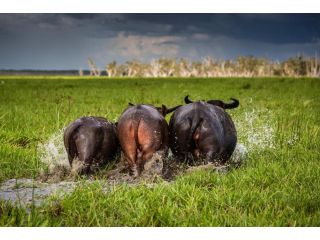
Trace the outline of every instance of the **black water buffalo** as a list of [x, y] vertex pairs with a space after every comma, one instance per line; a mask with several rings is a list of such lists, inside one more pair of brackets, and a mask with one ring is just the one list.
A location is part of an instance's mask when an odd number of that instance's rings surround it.
[[[113, 159], [119, 147], [119, 145], [116, 134], [116, 126], [102, 117], [82, 117], [71, 123], [64, 131], [64, 144], [67, 152], [70, 165], [74, 170], [80, 174], [87, 174], [93, 171], [107, 163]], [[76, 159], [79, 161], [74, 161]]]
[[[168, 113], [173, 111], [178, 107], [167, 109], [163, 104], [161, 108], [157, 108], [151, 105], [144, 104], [136, 105], [129, 103], [130, 106], [124, 111], [119, 119], [117, 127], [118, 138], [125, 158], [130, 167], [131, 171], [135, 176], [139, 176], [145, 168], [145, 165], [151, 163], [153, 157], [156, 153], [163, 159], [166, 155], [168, 151], [168, 125], [164, 117]], [[157, 170], [161, 171], [162, 167]], [[160, 173], [155, 170], [155, 172]]]
[[237, 108], [240, 102], [234, 98], [232, 103], [225, 103], [219, 100], [200, 101], [194, 102], [190, 101], [186, 95], [185, 100], [187, 104], [177, 109], [171, 117], [169, 125], [169, 145], [174, 155], [180, 160], [185, 160], [192, 164], [190, 154], [192, 154], [194, 160], [198, 161], [203, 160], [205, 163], [212, 162], [226, 163], [234, 151], [237, 141], [237, 133], [233, 122], [229, 114], [225, 112], [225, 109]]

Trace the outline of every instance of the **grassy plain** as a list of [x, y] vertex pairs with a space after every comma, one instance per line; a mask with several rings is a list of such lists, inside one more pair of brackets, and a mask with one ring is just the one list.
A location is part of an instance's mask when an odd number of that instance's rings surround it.
[[227, 101], [231, 96], [240, 99], [240, 107], [229, 111], [237, 127], [239, 141], [248, 149], [248, 157], [244, 165], [225, 174], [219, 174], [212, 171], [203, 170], [181, 176], [169, 184], [163, 181], [152, 187], [142, 183], [134, 188], [125, 184], [114, 186], [113, 191], [105, 193], [99, 184], [85, 184], [64, 199], [49, 201], [47, 205], [37, 208], [31, 208], [31, 212], [0, 201], [0, 225], [5, 226], [320, 226], [320, 79], [296, 78], [262, 78], [184, 79], [173, 78], [157, 79], [126, 79], [55, 77], [0, 77], [0, 182], [13, 178], [30, 178], [39, 176], [41, 164], [37, 148], [38, 144], [45, 141], [74, 119], [86, 115], [104, 116], [115, 122], [129, 102], [137, 103], [164, 104], [170, 107], [183, 103], [183, 97], [188, 93], [191, 99], [221, 99]]

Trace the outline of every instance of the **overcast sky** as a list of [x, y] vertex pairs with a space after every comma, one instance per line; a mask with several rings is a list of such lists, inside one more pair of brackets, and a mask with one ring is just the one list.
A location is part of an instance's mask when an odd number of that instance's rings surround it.
[[251, 55], [281, 60], [301, 53], [312, 56], [317, 52], [320, 56], [320, 14], [0, 14], [0, 69], [87, 69], [87, 58], [92, 57], [99, 68], [104, 68], [105, 64], [115, 60], [120, 63], [133, 59], [145, 61], [161, 57], [179, 58], [184, 57], [194, 60], [198, 60], [208, 56], [221, 59], [233, 59], [239, 56]]

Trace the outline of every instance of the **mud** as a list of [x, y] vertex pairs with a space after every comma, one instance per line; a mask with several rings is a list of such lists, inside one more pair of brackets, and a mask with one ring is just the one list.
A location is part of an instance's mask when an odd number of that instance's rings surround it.
[[35, 181], [32, 179], [11, 179], [2, 183], [0, 189], [0, 200], [4, 200], [21, 206], [25, 206], [32, 205], [39, 206], [45, 201], [47, 197], [54, 195], [58, 197], [63, 197], [67, 194], [69, 194], [75, 189], [76, 183], [74, 182], [65, 182], [65, 181], [57, 183], [46, 183]]
[[227, 166], [220, 166], [212, 163], [196, 166], [190, 166], [177, 162], [170, 153], [166, 159], [161, 159], [160, 155], [155, 155], [149, 163], [145, 166], [145, 170], [140, 177], [135, 177], [129, 174], [128, 166], [124, 161], [122, 157], [113, 166], [109, 166], [105, 169], [83, 178], [77, 175], [75, 171], [64, 165], [53, 165], [52, 163], [47, 171], [43, 170], [37, 179], [11, 179], [2, 183], [0, 187], [0, 200], [8, 201], [19, 206], [27, 207], [32, 205], [39, 206], [45, 203], [49, 196], [54, 196], [58, 198], [62, 198], [72, 193], [79, 184], [94, 183], [98, 183], [103, 186], [103, 190], [107, 191], [117, 184], [126, 184], [134, 186], [142, 182], [150, 187], [159, 182], [172, 182], [178, 176], [195, 171], [207, 169], [220, 173], [227, 173], [231, 166], [239, 166], [247, 158], [247, 150], [242, 144], [238, 144], [231, 159], [231, 164]]

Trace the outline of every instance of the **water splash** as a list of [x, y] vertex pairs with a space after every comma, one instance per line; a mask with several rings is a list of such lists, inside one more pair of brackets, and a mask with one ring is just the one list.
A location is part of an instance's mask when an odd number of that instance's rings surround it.
[[291, 133], [293, 134], [289, 137], [288, 138], [287, 142], [289, 146], [292, 146], [296, 144], [299, 139], [299, 137], [297, 133]]
[[50, 137], [46, 142], [38, 144], [37, 151], [41, 162], [48, 166], [49, 173], [53, 171], [57, 167], [63, 167], [69, 169], [70, 169], [70, 167], [67, 154], [64, 146], [63, 139], [63, 135], [64, 129], [61, 129], [56, 132], [50, 136]]
[[164, 153], [160, 151], [155, 153], [154, 153], [151, 159], [145, 163], [144, 168], [144, 172], [142, 173], [146, 176], [161, 175], [163, 169]]
[[237, 143], [236, 147], [230, 159], [230, 163], [238, 166], [242, 165], [246, 160], [248, 155], [248, 151], [246, 147], [242, 144], [241, 143]]
[[248, 149], [248, 151], [258, 151], [269, 148], [275, 148], [275, 132], [272, 123], [273, 116], [271, 111], [266, 109], [252, 109], [252, 110], [244, 113], [243, 117], [236, 122], [235, 123], [238, 134], [239, 139]]

